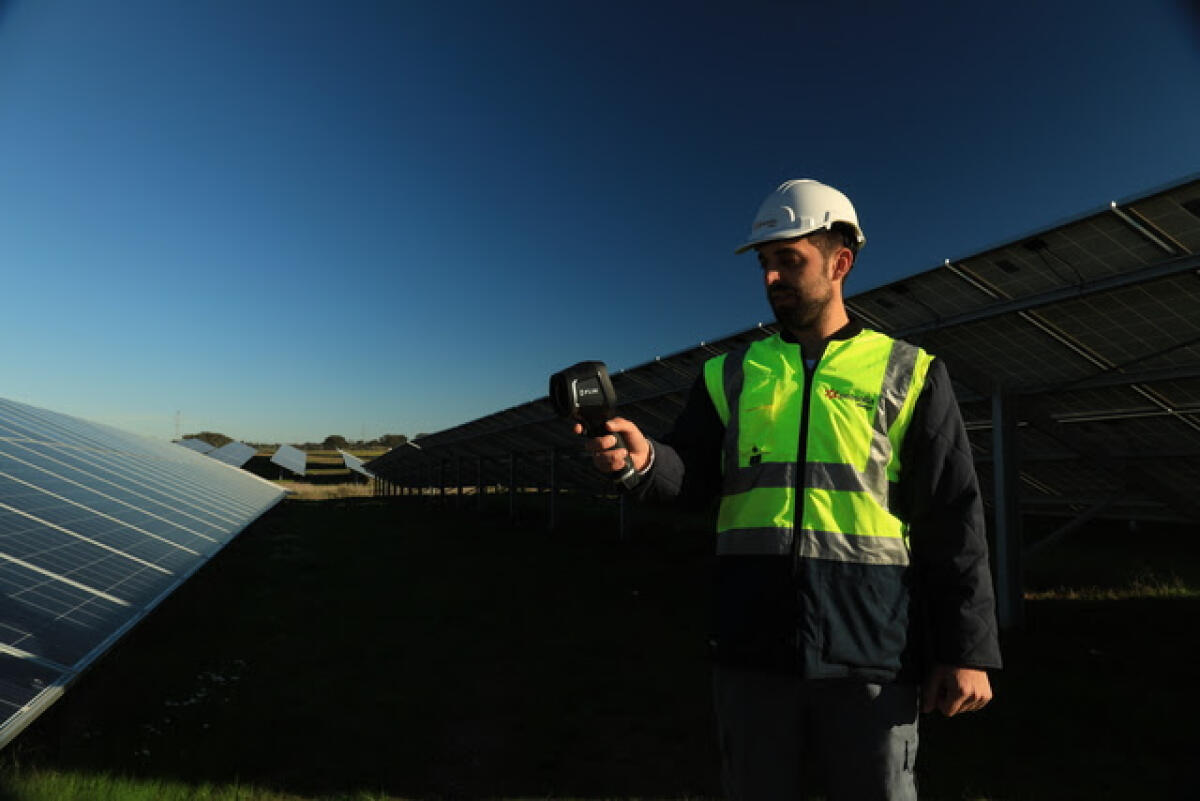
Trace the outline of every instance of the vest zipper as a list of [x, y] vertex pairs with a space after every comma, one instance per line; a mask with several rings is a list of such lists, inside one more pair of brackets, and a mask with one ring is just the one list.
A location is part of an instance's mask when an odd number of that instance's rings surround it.
[[793, 516], [793, 575], [797, 575], [799, 566], [800, 532], [803, 515], [803, 508], [807, 471], [807, 443], [808, 437], [811, 393], [816, 371], [824, 354], [822, 352], [810, 368], [801, 346], [800, 351], [801, 363], [804, 369], [804, 390], [801, 413], [797, 459], [797, 474], [796, 481], [795, 512]]

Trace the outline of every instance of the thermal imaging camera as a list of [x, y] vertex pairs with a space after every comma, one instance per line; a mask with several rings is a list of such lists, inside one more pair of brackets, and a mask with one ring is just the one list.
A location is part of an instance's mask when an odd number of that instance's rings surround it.
[[[612, 434], [616, 439], [615, 448], [624, 448], [628, 452], [628, 446], [620, 433], [608, 431], [604, 424], [615, 416], [617, 401], [615, 392], [605, 364], [598, 361], [584, 361], [551, 375], [549, 382], [549, 397], [557, 415], [566, 419], [574, 419], [582, 424], [584, 436], [591, 438]], [[636, 481], [636, 473], [631, 457], [627, 455], [624, 467], [612, 474], [612, 480], [631, 487], [631, 480]]]

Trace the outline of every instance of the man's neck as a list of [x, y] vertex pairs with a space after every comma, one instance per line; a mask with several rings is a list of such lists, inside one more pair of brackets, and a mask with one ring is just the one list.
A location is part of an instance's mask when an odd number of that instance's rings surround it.
[[800, 330], [788, 329], [788, 333], [792, 339], [800, 344], [805, 358], [819, 358], [823, 351], [827, 341], [845, 327], [850, 321], [846, 311], [842, 308], [819, 320], [813, 325]]

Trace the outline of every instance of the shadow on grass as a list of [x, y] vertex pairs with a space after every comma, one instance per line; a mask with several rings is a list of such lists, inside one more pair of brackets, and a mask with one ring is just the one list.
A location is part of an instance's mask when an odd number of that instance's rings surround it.
[[[704, 645], [711, 539], [696, 530], [673, 530], [648, 516], [633, 542], [618, 542], [611, 512], [601, 505], [563, 510], [571, 525], [551, 534], [535, 522], [518, 530], [418, 503], [357, 500], [285, 503], [244, 534], [138, 628], [12, 746], [24, 764], [206, 783], [241, 783], [309, 796], [373, 792], [405, 797], [720, 797]], [[1181, 723], [1194, 720], [1195, 703], [1187, 691], [1198, 653], [1191, 630], [1200, 607], [1190, 599], [1145, 601], [1038, 601], [1028, 604], [1028, 627], [1005, 641], [1008, 669], [995, 677], [997, 701], [985, 712], [956, 720], [924, 719], [918, 772], [924, 799], [1174, 798], [1192, 747]], [[501, 518], [505, 504], [490, 504], [486, 519]], [[540, 522], [534, 506], [525, 519]]]
[[717, 795], [703, 638], [706, 543], [618, 544], [610, 531], [547, 534], [480, 526], [475, 516], [456, 523], [427, 510], [367, 500], [284, 504], [242, 535], [121, 643], [18, 740], [22, 760], [50, 767], [212, 783], [239, 782], [309, 795], [372, 791], [407, 797]]

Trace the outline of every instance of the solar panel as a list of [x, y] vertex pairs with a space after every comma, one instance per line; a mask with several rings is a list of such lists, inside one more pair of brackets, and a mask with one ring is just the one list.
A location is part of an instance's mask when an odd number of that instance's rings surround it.
[[281, 499], [285, 493], [271, 483], [179, 447], [0, 398], [0, 748], [62, 694], [69, 683], [232, 538]]
[[241, 467], [253, 457], [257, 452], [255, 448], [236, 441], [233, 441], [208, 453], [208, 456], [220, 462], [236, 467]]
[[176, 441], [177, 444], [203, 454], [209, 453], [216, 447], [203, 440], [195, 438], [189, 438]]
[[272, 456], [270, 461], [294, 474], [301, 476], [305, 474], [307, 459], [306, 453], [290, 445], [281, 445]]
[[351, 454], [344, 451], [339, 450], [343, 458], [346, 468], [367, 478], [374, 478], [374, 474], [366, 469], [363, 462], [359, 459]]

